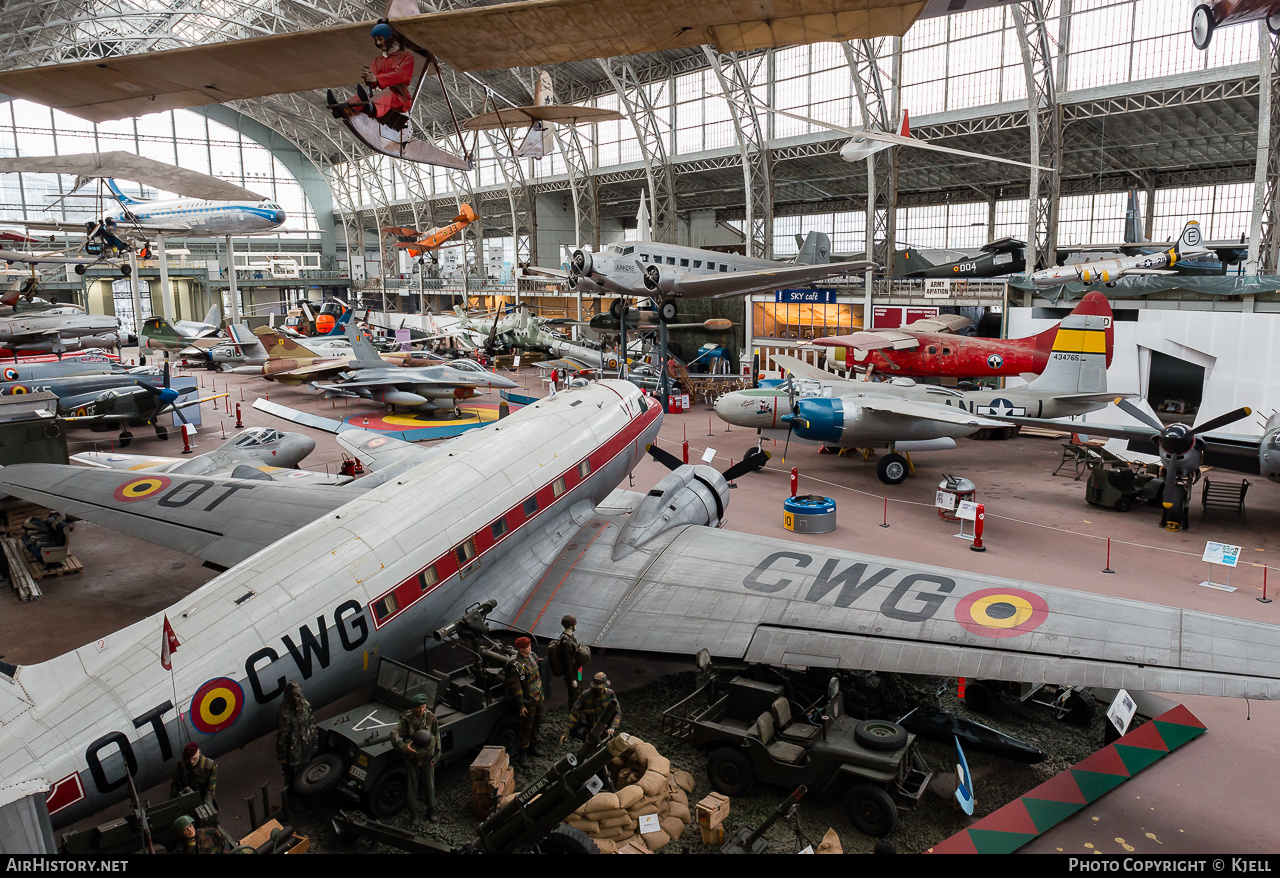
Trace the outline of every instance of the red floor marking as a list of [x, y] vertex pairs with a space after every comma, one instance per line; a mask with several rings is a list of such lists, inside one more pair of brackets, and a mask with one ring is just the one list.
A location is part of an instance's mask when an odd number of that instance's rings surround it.
[[1124, 741], [1126, 745], [1145, 749], [1158, 750], [1167, 753], [1170, 749], [1162, 737], [1159, 730], [1154, 722], [1148, 722], [1127, 734]]
[[998, 809], [983, 819], [980, 829], [1001, 832], [1005, 832], [1038, 836], [1041, 832], [1028, 812], [1023, 800], [1019, 798]]
[[1075, 770], [1128, 777], [1130, 774], [1122, 759], [1113, 747], [1107, 746], [1071, 767]]

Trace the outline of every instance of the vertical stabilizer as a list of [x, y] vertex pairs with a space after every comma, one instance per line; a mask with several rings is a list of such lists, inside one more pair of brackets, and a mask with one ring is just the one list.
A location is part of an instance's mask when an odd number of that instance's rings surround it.
[[1148, 239], [1145, 233], [1139, 205], [1137, 188], [1129, 189], [1125, 220], [1124, 243], [1147, 243]]
[[1198, 221], [1192, 220], [1187, 222], [1174, 248], [1176, 255], [1180, 258], [1185, 252], [1202, 250], [1203, 239]]
[[823, 233], [811, 230], [806, 237], [804, 243], [794, 261], [795, 265], [816, 265], [827, 264], [830, 260], [830, 254], [831, 246], [829, 237]]
[[642, 189], [637, 215], [637, 240], [643, 242], [652, 241], [652, 236], [651, 221], [646, 196], [646, 192]]
[[1103, 393], [1107, 391], [1106, 368], [1107, 329], [1112, 323], [1110, 316], [1072, 312], [1056, 329], [1049, 361], [1041, 375], [1027, 385], [1028, 389], [1040, 392], [1071, 394], [1084, 393]]
[[221, 321], [219, 305], [212, 305], [206, 315], [203, 322], [215, 327], [219, 326]]
[[114, 180], [110, 178], [103, 180], [117, 201], [123, 205], [132, 205], [144, 203], [123, 194]]
[[908, 115], [908, 111], [904, 108], [901, 114], [897, 134], [903, 137], [910, 137], [910, 132]]
[[[1097, 316], [1105, 319], [1104, 342], [1105, 366], [1110, 367], [1113, 355], [1114, 339], [1114, 323], [1112, 309], [1104, 294], [1096, 290], [1086, 293], [1070, 315]], [[1036, 350], [1048, 352], [1052, 351], [1061, 323], [1030, 338]]]
[[351, 343], [355, 359], [353, 365], [360, 367], [384, 367], [386, 363], [381, 358], [370, 342], [355, 324], [348, 323], [346, 327], [346, 337]]
[[234, 324], [228, 327], [228, 333], [230, 337], [245, 357], [251, 359], [257, 358], [266, 359], [268, 355], [265, 347], [259, 337], [249, 330], [245, 324]]

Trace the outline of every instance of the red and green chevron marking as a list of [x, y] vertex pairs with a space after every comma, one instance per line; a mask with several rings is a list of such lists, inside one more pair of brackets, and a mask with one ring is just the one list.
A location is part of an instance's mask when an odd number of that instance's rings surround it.
[[1074, 766], [930, 849], [929, 853], [1011, 853], [1166, 755], [1206, 731], [1205, 727], [1185, 706], [1179, 705], [1093, 754]]

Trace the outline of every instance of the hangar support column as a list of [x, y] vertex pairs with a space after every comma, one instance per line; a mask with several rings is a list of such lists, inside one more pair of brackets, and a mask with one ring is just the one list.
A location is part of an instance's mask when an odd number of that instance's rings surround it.
[[[515, 245], [515, 269], [518, 274], [526, 265], [537, 265], [538, 255], [535, 199], [525, 177], [523, 164], [527, 159], [514, 158], [509, 161], [498, 161], [507, 190], [512, 222], [512, 234]], [[514, 156], [516, 147], [505, 129], [501, 129], [503, 138], [501, 142], [492, 134], [486, 131], [486, 137], [494, 153], [500, 155], [505, 153]], [[483, 274], [483, 259], [479, 261]]]
[[[1030, 164], [1053, 168], [1049, 171], [1030, 170], [1027, 258], [1028, 270], [1056, 263], [1058, 209], [1061, 183], [1060, 173], [1062, 158], [1062, 114], [1057, 98], [1060, 84], [1055, 73], [1046, 17], [1049, 13], [1052, 0], [1032, 0], [1013, 5], [1012, 14], [1020, 45], [1027, 85]], [[1069, 34], [1070, 0], [1062, 0], [1060, 8], [1059, 60], [1063, 63], [1059, 73], [1065, 74], [1065, 58], [1069, 51]]]
[[598, 186], [581, 137], [578, 126], [552, 126], [552, 133], [564, 161], [570, 184], [575, 212], [575, 244], [579, 246], [590, 245], [593, 250], [599, 250], [600, 243]]
[[[1253, 203], [1246, 271], [1246, 275], [1269, 274], [1277, 271], [1277, 252], [1280, 247], [1280, 219], [1277, 215], [1280, 180], [1280, 120], [1275, 116], [1280, 109], [1280, 42], [1270, 36], [1263, 21], [1258, 26], [1260, 55], [1259, 68], [1259, 106]], [[1252, 296], [1245, 302], [1246, 310], [1252, 310]]]
[[[674, 174], [667, 155], [667, 140], [670, 134], [670, 119], [663, 125], [653, 108], [647, 85], [641, 83], [628, 58], [611, 58], [598, 61], [616, 91], [623, 112], [630, 120], [637, 134], [645, 167], [651, 202], [652, 240], [664, 243], [677, 243], [676, 202]], [[671, 88], [669, 79], [659, 88]]]
[[745, 206], [745, 230], [747, 234], [748, 255], [764, 259], [773, 259], [773, 208], [772, 159], [768, 144], [768, 130], [758, 108], [752, 101], [751, 87], [771, 82], [772, 51], [744, 58], [732, 53], [720, 55], [710, 46], [703, 46], [704, 54], [717, 77], [730, 111], [740, 149], [744, 178]]

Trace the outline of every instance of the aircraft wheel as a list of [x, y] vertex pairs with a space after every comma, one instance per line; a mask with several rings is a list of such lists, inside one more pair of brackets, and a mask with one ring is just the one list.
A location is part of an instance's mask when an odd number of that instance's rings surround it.
[[460, 407], [455, 406], [453, 410], [453, 415], [455, 419], [459, 419], [463, 418], [463, 413]]
[[1072, 691], [1066, 699], [1062, 709], [1058, 715], [1060, 719], [1067, 723], [1078, 726], [1088, 726], [1092, 720], [1096, 710], [1096, 700], [1090, 691]]
[[167, 429], [162, 425], [156, 423], [155, 428], [156, 435], [161, 439], [166, 440], [169, 438]]
[[667, 324], [674, 323], [678, 316], [678, 309], [675, 300], [669, 297], [661, 302], [658, 311], [659, 318], [661, 322]]
[[[1197, 49], [1204, 50], [1209, 46], [1216, 23], [1210, 6], [1202, 3], [1196, 6], [1192, 13], [1191, 31], [1193, 43]], [[1270, 28], [1270, 17], [1267, 24]]]
[[713, 788], [730, 797], [745, 795], [754, 787], [755, 773], [750, 759], [740, 748], [722, 747], [713, 751], [708, 758], [708, 776]]
[[131, 433], [126, 431], [121, 433], [118, 439], [118, 443], [121, 448], [129, 447], [133, 437]]
[[407, 770], [401, 765], [388, 768], [380, 774], [372, 787], [365, 793], [363, 803], [367, 811], [373, 816], [379, 818], [391, 817], [404, 809], [407, 803]]
[[623, 300], [619, 298], [614, 300], [610, 305], [610, 313], [617, 321], [622, 319]]
[[76, 274], [82, 276], [86, 273], [87, 267], [83, 264], [76, 264], [74, 268]]
[[896, 453], [891, 453], [881, 458], [877, 465], [877, 475], [884, 484], [897, 485], [904, 481], [908, 474], [908, 466], [905, 457]]
[[984, 682], [970, 680], [966, 683], [964, 701], [968, 707], [978, 713], [990, 715], [997, 711], [1000, 703], [999, 695], [991, 684]]
[[120, 265], [120, 270], [123, 277], [130, 277], [132, 273], [132, 268], [128, 263]]
[[845, 805], [849, 819], [860, 832], [877, 837], [885, 837], [891, 834], [898, 824], [897, 808], [892, 798], [884, 789], [868, 784], [860, 784], [850, 789], [846, 796]]
[[391, 403], [387, 403], [385, 407], [388, 414], [392, 414], [395, 413], [395, 405]]

